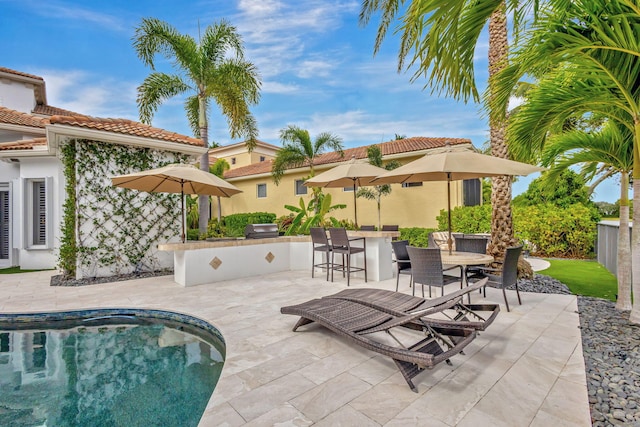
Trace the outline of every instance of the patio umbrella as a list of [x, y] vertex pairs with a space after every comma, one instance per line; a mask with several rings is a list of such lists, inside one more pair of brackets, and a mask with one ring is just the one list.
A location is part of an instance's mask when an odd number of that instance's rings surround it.
[[371, 183], [372, 179], [387, 171], [364, 161], [358, 161], [353, 156], [350, 161], [342, 164], [309, 179], [303, 185], [313, 187], [328, 187], [335, 188], [353, 186], [354, 208], [354, 221], [357, 228], [357, 217], [356, 190], [358, 186], [378, 185]]
[[528, 164], [486, 155], [468, 149], [450, 150], [452, 149], [435, 154], [428, 154], [416, 160], [391, 171], [387, 171], [372, 181], [373, 185], [392, 183], [406, 183], [430, 181], [447, 181], [448, 215], [448, 245], [450, 253], [452, 248], [451, 227], [451, 202], [450, 185], [451, 181], [498, 176], [523, 176], [546, 169]]
[[242, 192], [240, 189], [212, 174], [187, 164], [171, 164], [160, 168], [112, 177], [112, 184], [119, 187], [151, 192], [181, 193], [181, 204], [182, 242], [185, 243], [184, 208], [184, 194], [193, 194], [226, 197]]

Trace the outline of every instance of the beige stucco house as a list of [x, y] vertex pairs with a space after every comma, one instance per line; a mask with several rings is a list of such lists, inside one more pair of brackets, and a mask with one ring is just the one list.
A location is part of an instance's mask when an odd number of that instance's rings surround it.
[[[288, 170], [279, 185], [275, 185], [271, 175], [272, 161], [279, 147], [259, 141], [255, 150], [250, 154], [243, 143], [209, 149], [211, 164], [218, 158], [226, 159], [231, 168], [223, 177], [242, 190], [242, 193], [221, 201], [223, 215], [244, 212], [272, 212], [279, 216], [290, 214], [285, 205], [298, 205], [301, 196], [307, 204], [312, 191], [301, 184], [309, 175], [309, 166]], [[392, 193], [381, 200], [381, 224], [398, 224], [402, 227], [420, 227], [437, 228], [436, 216], [447, 206], [446, 182], [426, 182], [405, 185], [397, 184], [392, 185]], [[412, 137], [378, 144], [383, 156], [383, 161], [396, 160], [404, 164], [419, 158], [424, 155], [445, 149], [446, 144], [472, 148], [470, 139], [451, 138]], [[479, 180], [452, 182], [452, 207], [464, 205], [481, 204], [481, 186]], [[352, 158], [367, 160], [367, 145], [344, 150], [344, 156], [332, 152], [321, 155], [314, 161], [314, 170], [318, 174]], [[353, 188], [335, 189], [326, 187], [323, 192], [332, 194], [332, 204], [346, 204], [348, 208], [331, 213], [338, 219], [353, 219]], [[377, 205], [375, 201], [358, 198], [358, 224], [378, 225]]]

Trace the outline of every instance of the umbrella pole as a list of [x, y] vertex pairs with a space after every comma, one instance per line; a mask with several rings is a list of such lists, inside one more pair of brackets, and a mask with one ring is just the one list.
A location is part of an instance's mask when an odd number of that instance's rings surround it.
[[184, 181], [181, 180], [181, 222], [182, 232], [181, 237], [182, 243], [185, 243], [185, 231], [184, 210]]
[[358, 229], [357, 217], [357, 213], [356, 194], [356, 183], [355, 178], [353, 182], [354, 206], [354, 214], [355, 224], [355, 228]]
[[451, 174], [449, 171], [447, 174], [447, 187], [448, 209], [448, 240], [447, 242], [450, 256], [452, 253], [452, 246], [453, 242], [452, 238], [451, 213], [451, 201], [450, 203], [451, 197], [450, 185], [451, 179]]

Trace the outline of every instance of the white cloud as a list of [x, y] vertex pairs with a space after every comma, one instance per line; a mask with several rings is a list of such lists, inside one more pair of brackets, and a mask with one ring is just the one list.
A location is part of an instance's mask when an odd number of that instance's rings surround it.
[[136, 93], [137, 85], [114, 77], [99, 76], [85, 71], [75, 70], [46, 69], [37, 71], [37, 75], [44, 77], [47, 90], [47, 101], [50, 105], [83, 114], [99, 117], [107, 117], [126, 118], [137, 120]]
[[123, 31], [130, 32], [130, 27], [123, 25], [123, 20], [118, 16], [97, 12], [81, 7], [77, 2], [71, 3], [56, 1], [49, 1], [45, 2], [37, 1], [25, 1], [21, 4], [28, 7], [34, 13], [41, 16], [45, 19], [56, 19], [74, 21], [83, 24], [89, 23], [111, 31]]
[[301, 78], [325, 77], [329, 76], [334, 69], [335, 69], [335, 65], [331, 63], [326, 61], [316, 60], [306, 60], [301, 62], [300, 67], [296, 70], [296, 74]]
[[263, 83], [261, 92], [263, 93], [283, 94], [287, 94], [296, 93], [302, 89], [298, 85], [282, 83], [274, 81], [264, 81]]

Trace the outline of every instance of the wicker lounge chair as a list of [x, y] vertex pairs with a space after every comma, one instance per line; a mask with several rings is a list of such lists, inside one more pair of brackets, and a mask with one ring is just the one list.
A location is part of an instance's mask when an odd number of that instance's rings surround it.
[[[474, 329], [435, 327], [421, 321], [422, 313], [397, 316], [351, 301], [334, 298], [324, 298], [312, 300], [298, 305], [281, 307], [281, 313], [301, 316], [292, 331], [296, 331], [301, 326], [315, 322], [365, 348], [392, 358], [412, 390], [418, 392], [411, 379], [425, 369], [433, 367], [444, 360], [449, 363], [449, 358], [461, 352], [476, 336]], [[409, 340], [409, 334], [414, 342], [405, 344], [401, 342]]]
[[[486, 278], [464, 288], [434, 299], [425, 299], [387, 290], [367, 288], [347, 289], [323, 298], [333, 298], [353, 301], [393, 315], [399, 316], [422, 312], [422, 320], [433, 326], [456, 328], [470, 328], [476, 330], [483, 331], [492, 324], [500, 310], [499, 304], [464, 304], [461, 297], [476, 290], [480, 290], [488, 283]], [[435, 314], [443, 314], [439, 317], [430, 317]]]

